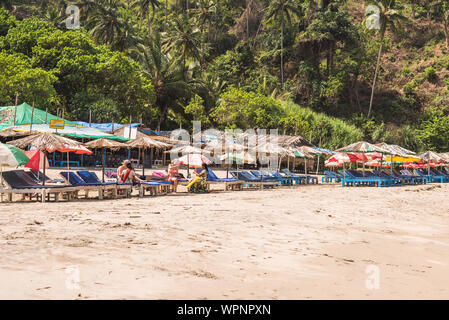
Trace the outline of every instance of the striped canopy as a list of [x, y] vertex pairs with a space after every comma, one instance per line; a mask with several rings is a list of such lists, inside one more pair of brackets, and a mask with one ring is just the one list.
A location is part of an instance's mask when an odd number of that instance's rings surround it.
[[28, 156], [21, 150], [11, 145], [4, 144], [0, 143], [0, 165], [3, 166], [8, 166], [15, 167], [27, 164], [30, 160]]
[[354, 143], [342, 148], [336, 150], [334, 151], [341, 152], [362, 153], [378, 152], [381, 153], [390, 153], [389, 151], [383, 148], [373, 144], [364, 141], [361, 141]]

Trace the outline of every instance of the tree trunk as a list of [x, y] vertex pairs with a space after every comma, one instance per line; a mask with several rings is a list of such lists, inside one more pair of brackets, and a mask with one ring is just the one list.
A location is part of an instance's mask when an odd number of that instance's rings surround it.
[[448, 25], [448, 21], [449, 20], [445, 19], [444, 24], [444, 29], [443, 29], [444, 31], [446, 43], [446, 49], [449, 50], [449, 38]]
[[369, 117], [371, 113], [373, 102], [374, 94], [378, 73], [380, 62], [382, 52], [384, 35], [382, 35], [379, 49], [376, 67], [375, 74], [373, 82], [372, 90], [371, 95], [369, 108], [367, 117]]
[[284, 85], [284, 80], [283, 63], [283, 43], [284, 37], [283, 33], [284, 25], [283, 20], [282, 18], [281, 25], [281, 79], [282, 89]]
[[164, 31], [166, 31], [167, 27], [167, 16], [168, 4], [168, 0], [166, 0], [165, 3], [165, 22]]
[[412, 17], [414, 20], [416, 16], [415, 1], [416, 0], [413, 0], [411, 1], [412, 11]]

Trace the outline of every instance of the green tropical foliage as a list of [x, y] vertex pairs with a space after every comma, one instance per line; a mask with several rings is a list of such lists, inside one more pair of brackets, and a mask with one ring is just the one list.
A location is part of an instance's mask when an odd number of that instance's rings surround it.
[[[190, 128], [192, 119], [203, 121], [203, 127], [234, 128], [278, 128], [283, 134], [299, 134], [324, 147], [336, 148], [356, 140], [383, 141], [399, 144], [418, 151], [427, 148], [437, 151], [448, 151], [446, 130], [449, 111], [449, 31], [449, 1], [373, 0], [363, 2], [351, 0], [195, 0], [191, 1], [165, 0], [79, 0], [70, 1], [49, 0], [14, 0], [0, 2], [0, 104], [13, 104], [17, 94], [20, 102], [28, 102], [53, 111], [63, 108], [67, 116], [74, 120], [86, 120], [92, 112], [95, 121], [127, 121], [131, 118], [140, 119], [148, 126], [167, 131], [180, 126]], [[66, 8], [71, 3], [80, 8], [80, 30], [66, 30]], [[366, 12], [368, 5], [375, 5], [378, 13], [378, 29], [366, 28], [373, 12]]]

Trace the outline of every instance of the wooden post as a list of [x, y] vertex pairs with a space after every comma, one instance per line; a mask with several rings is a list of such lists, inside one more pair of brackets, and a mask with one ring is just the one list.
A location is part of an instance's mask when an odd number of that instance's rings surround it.
[[105, 155], [106, 157], [105, 152], [105, 148], [103, 148], [102, 157], [102, 181], [104, 184], [105, 180]]
[[92, 112], [90, 108], [89, 110], [89, 127], [91, 127], [92, 117]]
[[145, 176], [145, 147], [143, 147], [142, 152], [142, 168], [143, 172], [142, 175]]
[[30, 134], [32, 131], [33, 120], [34, 114], [34, 107], [35, 103], [33, 101], [32, 107], [32, 111], [30, 125]]
[[131, 130], [132, 126], [131, 128], [132, 122], [132, 117], [130, 114], [129, 125], [129, 138], [131, 141]]
[[43, 186], [45, 186], [46, 168], [46, 164], [47, 154], [47, 150], [44, 149], [43, 154], [44, 152], [44, 159], [43, 174]]
[[18, 97], [18, 93], [16, 93], [15, 105], [14, 116], [14, 127], [16, 124], [16, 117], [17, 113]]

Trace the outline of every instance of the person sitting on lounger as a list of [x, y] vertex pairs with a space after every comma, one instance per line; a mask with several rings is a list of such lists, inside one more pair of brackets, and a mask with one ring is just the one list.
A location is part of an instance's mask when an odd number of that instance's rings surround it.
[[177, 176], [178, 174], [178, 169], [177, 165], [173, 162], [171, 162], [168, 167], [168, 181], [170, 181], [171, 182], [173, 186], [172, 191], [176, 193], [177, 192], [178, 180]]
[[125, 183], [137, 183], [145, 181], [143, 180], [138, 177], [137, 176], [130, 162], [128, 162], [126, 166], [126, 170], [123, 171], [121, 175], [121, 181]]
[[122, 176], [123, 172], [127, 170], [127, 164], [131, 163], [130, 162], [129, 160], [125, 160], [121, 163], [123, 164], [117, 169], [117, 178], [119, 182], [125, 182], [123, 181], [122, 180]]
[[201, 170], [199, 172], [195, 171], [193, 172], [196, 176], [187, 186], [188, 191], [191, 192], [206, 192], [208, 191], [207, 187], [208, 167], [206, 163], [203, 163], [202, 166]]

